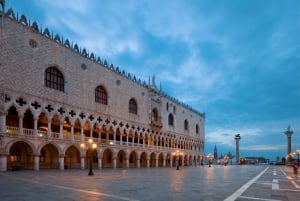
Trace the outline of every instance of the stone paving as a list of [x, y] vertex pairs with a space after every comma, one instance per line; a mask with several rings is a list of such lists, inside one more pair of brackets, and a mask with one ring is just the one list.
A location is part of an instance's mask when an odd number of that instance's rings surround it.
[[200, 167], [186, 167], [179, 170], [173, 168], [110, 169], [94, 170], [94, 176], [88, 176], [88, 170], [50, 170], [30, 171], [0, 172], [0, 201], [34, 201], [38, 200], [49, 201], [144, 201], [170, 201], [174, 200], [183, 201], [215, 201], [224, 200], [229, 201], [233, 200], [242, 201], [250, 200], [287, 201], [300, 201], [300, 175], [295, 176], [290, 168], [282, 166], [212, 166], [210, 169], [207, 165]]

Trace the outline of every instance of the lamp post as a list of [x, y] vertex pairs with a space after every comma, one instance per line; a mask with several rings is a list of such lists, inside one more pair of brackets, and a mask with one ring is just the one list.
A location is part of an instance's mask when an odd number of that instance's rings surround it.
[[207, 156], [208, 160], [209, 167], [211, 167], [213, 157], [212, 154], [209, 153]]
[[228, 160], [229, 158], [226, 154], [224, 157], [224, 165], [226, 166], [228, 164]]
[[300, 158], [299, 160], [300, 154], [300, 149], [297, 149], [294, 154], [297, 155], [297, 160], [298, 166], [299, 168], [300, 162], [299, 163]]
[[176, 157], [176, 170], [179, 170], [179, 156], [182, 155], [182, 151], [181, 153], [179, 150], [175, 150], [177, 151], [172, 154]]
[[[89, 159], [89, 171], [88, 175], [90, 176], [94, 175], [93, 171], [92, 162], [94, 149], [98, 146], [94, 143], [93, 144], [93, 139], [89, 139], [88, 141], [87, 150], [91, 150], [91, 155]], [[86, 145], [83, 143], [80, 145], [83, 150], [85, 150]]]

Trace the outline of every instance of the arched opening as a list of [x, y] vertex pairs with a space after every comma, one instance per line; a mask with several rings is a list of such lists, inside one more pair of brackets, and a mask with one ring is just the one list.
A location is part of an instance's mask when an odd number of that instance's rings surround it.
[[163, 155], [161, 152], [158, 157], [158, 167], [163, 167]]
[[9, 152], [9, 156], [7, 158], [7, 166], [9, 170], [17, 170], [22, 169], [29, 170], [33, 170], [34, 166], [34, 160], [33, 151], [32, 149], [26, 142], [22, 141], [17, 141], [19, 142], [15, 142], [11, 147]]
[[146, 152], [142, 152], [140, 159], [140, 167], [147, 167], [147, 157]]
[[157, 122], [158, 120], [158, 111], [155, 107], [152, 111], [151, 116], [151, 121], [153, 122]]
[[117, 128], [116, 133], [116, 141], [118, 141], [119, 142], [121, 138], [121, 133], [119, 128]]
[[51, 131], [57, 133], [61, 132], [60, 131], [60, 122], [59, 118], [57, 114], [55, 114], [52, 119], [51, 122]]
[[130, 129], [128, 136], [128, 141], [129, 143], [133, 143], [133, 134], [131, 130]]
[[64, 139], [71, 139], [71, 124], [68, 117], [66, 117], [63, 122], [63, 129]]
[[150, 158], [150, 167], [156, 167], [156, 154], [155, 153], [151, 153]]
[[143, 145], [144, 140], [144, 136], [145, 135], [141, 134], [139, 136], [139, 144]]
[[74, 123], [74, 139], [79, 140], [81, 137], [81, 125], [79, 119], [76, 119]]
[[85, 168], [86, 167], [90, 167], [91, 162], [92, 163], [92, 167], [95, 168], [99, 167], [98, 166], [98, 155], [97, 150], [92, 148], [88, 148], [86, 152]]
[[104, 168], [112, 168], [113, 166], [113, 159], [112, 161], [113, 152], [109, 149], [105, 149], [104, 153], [103, 151], [102, 166]]
[[97, 123], [95, 123], [93, 127], [93, 138], [99, 138], [100, 131], [99, 127]]
[[172, 155], [168, 154], [166, 156], [166, 167], [171, 167], [171, 156]]
[[192, 166], [193, 164], [192, 156], [187, 157], [189, 158], [188, 161], [188, 166]]
[[113, 141], [114, 139], [114, 132], [112, 127], [111, 126], [108, 132], [108, 136], [110, 141]]
[[54, 145], [49, 143], [42, 148], [40, 152], [40, 156], [39, 165], [40, 169], [58, 169], [59, 167], [59, 154], [57, 149]]
[[48, 126], [48, 119], [45, 113], [43, 112], [39, 115], [38, 124], [38, 135], [41, 136], [45, 136], [43, 137], [47, 136]]
[[74, 146], [70, 146], [66, 151], [65, 156], [65, 169], [79, 169], [80, 167], [80, 153], [78, 149]]
[[122, 134], [122, 140], [123, 144], [126, 144], [127, 142], [127, 133], [125, 129], [124, 128], [124, 132]]
[[138, 167], [137, 166], [137, 153], [134, 151], [132, 151], [129, 158], [129, 167], [134, 168]]
[[101, 142], [104, 143], [106, 142], [107, 138], [107, 133], [106, 135], [107, 131], [105, 125], [103, 125], [100, 131], [101, 135], [100, 133], [101, 137]]
[[120, 150], [117, 155], [117, 168], [126, 168], [126, 153], [122, 150]]
[[29, 109], [24, 113], [23, 122], [23, 128], [26, 129], [34, 129], [34, 123], [33, 116], [30, 110]]
[[136, 145], [138, 143], [139, 137], [138, 133], [136, 132], [135, 131], [133, 141]]
[[11, 106], [8, 110], [6, 117], [6, 125], [7, 133], [12, 134], [18, 134], [19, 132], [19, 121], [18, 112], [14, 106]]
[[86, 137], [90, 137], [90, 126], [88, 121], [87, 120], [84, 124], [84, 136]]

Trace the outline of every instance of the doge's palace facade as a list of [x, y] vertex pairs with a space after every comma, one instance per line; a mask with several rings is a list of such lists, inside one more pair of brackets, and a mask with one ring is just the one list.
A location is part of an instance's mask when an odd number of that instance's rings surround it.
[[[200, 164], [204, 160], [205, 120], [205, 115], [195, 110], [165, 93], [156, 87], [154, 78], [146, 83], [91, 53], [57, 34], [53, 34], [46, 28], [40, 28], [36, 22], [30, 22], [25, 15], [16, 15], [12, 9], [5, 10], [4, 2], [0, 7], [0, 57], [0, 171], [24, 169], [34, 170], [45, 169], [85, 169], [89, 163], [95, 168], [131, 168], [154, 167], [172, 167], [176, 162], [183, 166], [187, 166]], [[89, 140], [95, 144], [94, 148], [90, 147]], [[179, 156], [173, 154], [177, 151], [181, 152]]]

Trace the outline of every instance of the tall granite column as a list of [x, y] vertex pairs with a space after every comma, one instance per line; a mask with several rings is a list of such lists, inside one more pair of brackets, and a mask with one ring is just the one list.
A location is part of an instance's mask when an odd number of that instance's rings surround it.
[[240, 134], [236, 134], [234, 139], [236, 140], [236, 164], [240, 164], [239, 148], [239, 140], [241, 139]]

